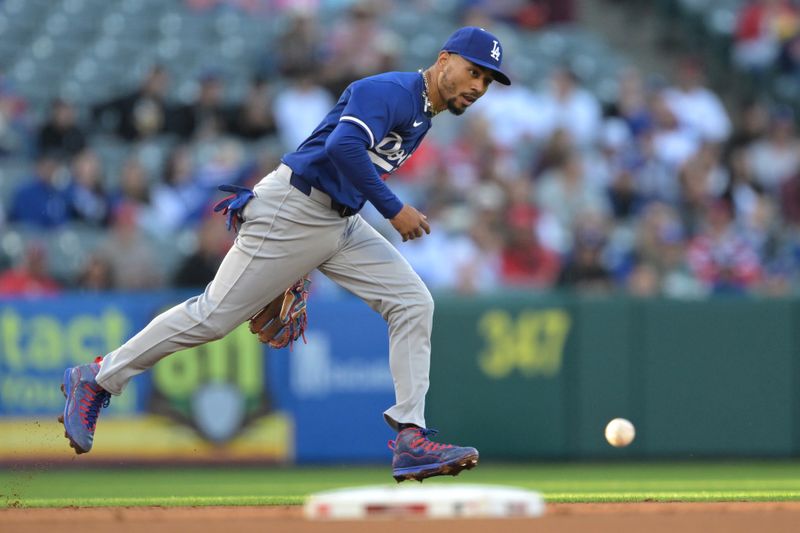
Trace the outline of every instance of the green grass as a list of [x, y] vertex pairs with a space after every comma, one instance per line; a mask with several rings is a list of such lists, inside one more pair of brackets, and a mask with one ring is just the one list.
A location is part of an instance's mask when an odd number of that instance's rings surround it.
[[[0, 507], [127, 506], [152, 505], [170, 506], [201, 505], [300, 505], [308, 494], [322, 490], [364, 485], [394, 485], [388, 467], [258, 468], [211, 468], [53, 469], [6, 469], [0, 473]], [[507, 485], [541, 491], [549, 502], [708, 501], [775, 501], [800, 500], [800, 462], [766, 461], [762, 462], [623, 463], [603, 464], [485, 464], [454, 479], [449, 477], [427, 480], [425, 484], [479, 483]]]

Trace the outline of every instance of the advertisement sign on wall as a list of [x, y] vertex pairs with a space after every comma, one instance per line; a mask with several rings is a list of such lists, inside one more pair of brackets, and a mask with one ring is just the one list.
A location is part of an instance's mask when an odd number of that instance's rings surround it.
[[[291, 350], [267, 350], [243, 325], [223, 339], [176, 353], [132, 380], [125, 393], [113, 399], [99, 421], [93, 452], [80, 458], [86, 461], [177, 461], [200, 462], [252, 461], [276, 462], [351, 459], [370, 461], [386, 459], [388, 453], [381, 445], [389, 431], [380, 414], [393, 402], [393, 389], [388, 367], [388, 343], [384, 321], [364, 304], [348, 296], [334, 302], [321, 298], [311, 303], [312, 322], [306, 336], [307, 344], [299, 340]], [[49, 461], [70, 460], [73, 456], [56, 419], [65, 402], [59, 388], [65, 367], [85, 363], [120, 346], [162, 310], [182, 300], [188, 294], [165, 292], [134, 295], [71, 295], [37, 300], [4, 300], [0, 305], [0, 434], [0, 462]], [[346, 437], [358, 431], [360, 439]]]

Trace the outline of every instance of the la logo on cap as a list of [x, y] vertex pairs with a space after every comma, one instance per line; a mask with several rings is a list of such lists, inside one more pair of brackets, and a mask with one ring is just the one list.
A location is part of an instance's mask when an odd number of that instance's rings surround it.
[[493, 40], [493, 47], [490, 53], [490, 55], [494, 60], [499, 62], [500, 61], [500, 57], [501, 51], [499, 46], [499, 42], [497, 40]]

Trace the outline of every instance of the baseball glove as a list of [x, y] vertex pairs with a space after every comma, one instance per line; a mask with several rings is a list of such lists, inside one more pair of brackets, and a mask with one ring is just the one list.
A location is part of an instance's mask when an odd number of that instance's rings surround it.
[[304, 333], [307, 323], [307, 301], [309, 289], [311, 282], [308, 276], [304, 276], [263, 308], [250, 319], [249, 324], [250, 331], [258, 336], [260, 342], [269, 344], [272, 348], [281, 348], [292, 345], [301, 335], [305, 343]]

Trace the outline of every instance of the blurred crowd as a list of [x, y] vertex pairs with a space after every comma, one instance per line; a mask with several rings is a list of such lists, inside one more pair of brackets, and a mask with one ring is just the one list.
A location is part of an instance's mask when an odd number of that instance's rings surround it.
[[758, 101], [748, 102], [733, 119], [713, 92], [705, 87], [702, 66], [692, 58], [684, 60], [676, 80], [647, 80], [631, 68], [620, 73], [620, 90], [616, 101], [602, 106], [568, 69], [556, 70], [545, 87], [495, 88], [476, 104], [463, 137], [454, 146], [427, 146], [435, 173], [421, 181], [423, 208], [457, 231], [451, 243], [415, 242], [410, 248], [419, 248], [420, 272], [463, 290], [480, 290], [509, 285], [544, 289], [562, 287], [602, 293], [621, 289], [640, 296], [702, 297], [714, 293], [753, 293], [777, 296], [796, 291], [800, 261], [800, 144], [795, 129], [795, 118], [790, 109]]
[[[755, 99], [729, 112], [705, 83], [702, 63], [687, 57], [674, 80], [651, 78], [631, 68], [619, 73], [619, 90], [614, 100], [601, 102], [568, 67], [556, 67], [541, 86], [494, 86], [463, 117], [433, 121], [458, 121], [455, 137], [445, 140], [432, 134], [387, 184], [428, 216], [434, 231], [427, 237], [397, 246], [432, 290], [478, 293], [507, 288], [698, 298], [722, 292], [779, 296], [797, 292], [800, 268], [800, 143], [792, 110]], [[219, 183], [254, 184], [276, 166], [282, 153], [294, 149], [311, 131], [351, 80], [396, 67], [403, 40], [381, 24], [376, 2], [353, 3], [342, 23], [325, 30], [311, 10], [294, 10], [281, 38], [283, 54], [266, 54], [243, 100], [226, 102], [224, 71], [206, 71], [197, 79], [197, 96], [188, 103], [169, 99], [169, 69], [156, 65], [135, 90], [82, 110], [63, 100], [54, 101], [46, 118], [36, 122], [26, 113], [25, 96], [0, 83], [0, 154], [9, 157], [25, 153], [35, 160], [35, 173], [2, 201], [6, 227], [34, 227], [46, 232], [71, 224], [102, 228], [106, 235], [72, 278], [54, 279], [47, 269], [47, 249], [35, 242], [0, 277], [0, 294], [52, 293], [64, 290], [137, 290], [179, 286], [201, 287], [209, 281], [234, 237], [210, 211]], [[549, 23], [572, 20], [571, 2], [470, 2], [463, 22], [528, 31]], [[174, 240], [188, 231], [194, 236], [191, 248], [169, 272], [159, 268], [157, 241]], [[91, 141], [99, 136], [113, 136], [130, 148], [120, 169], [105, 168]], [[148, 164], [147, 149], [154, 141], [168, 148], [160, 165]], [[398, 237], [372, 209], [363, 214], [392, 241]], [[219, 1], [189, 0], [191, 9], [211, 9]], [[246, 9], [259, 2], [237, 2]]]
[[746, 0], [739, 11], [734, 36], [733, 61], [739, 68], [760, 76], [774, 71], [800, 78], [800, 3], [796, 0]]

